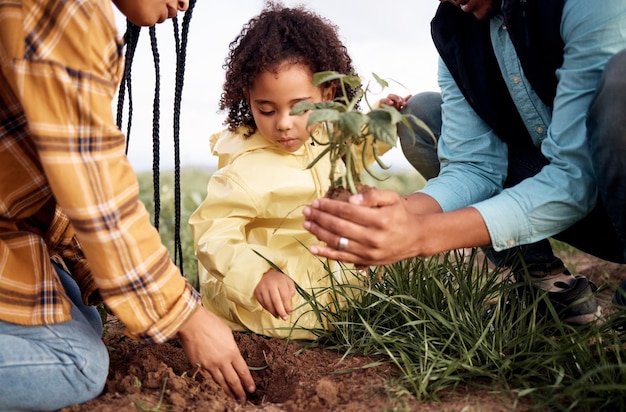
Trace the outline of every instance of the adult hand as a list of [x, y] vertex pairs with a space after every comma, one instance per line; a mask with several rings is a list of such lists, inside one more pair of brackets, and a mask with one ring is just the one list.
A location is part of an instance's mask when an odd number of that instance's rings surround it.
[[280, 318], [286, 321], [292, 310], [292, 298], [296, 293], [295, 285], [293, 280], [284, 274], [279, 272], [274, 269], [269, 269], [263, 276], [254, 291], [254, 295], [261, 305], [276, 318]]
[[246, 392], [251, 393], [255, 392], [256, 387], [247, 365], [242, 357], [229, 327], [225, 324], [214, 314], [199, 306], [185, 323], [178, 333], [181, 344], [188, 358], [192, 365], [199, 365], [209, 372], [214, 380], [220, 385], [227, 394], [236, 398], [241, 402], [246, 402]]
[[[349, 203], [330, 199], [317, 199], [304, 209], [305, 220], [304, 227], [327, 245], [312, 245], [308, 248], [313, 254], [336, 260], [369, 266], [388, 264], [418, 254], [411, 243], [409, 235], [419, 229], [416, 225], [416, 214], [410, 211], [406, 198], [401, 197], [394, 191], [372, 189], [362, 194], [351, 196]], [[342, 236], [348, 239], [348, 244], [343, 250], [339, 250], [339, 241]]]

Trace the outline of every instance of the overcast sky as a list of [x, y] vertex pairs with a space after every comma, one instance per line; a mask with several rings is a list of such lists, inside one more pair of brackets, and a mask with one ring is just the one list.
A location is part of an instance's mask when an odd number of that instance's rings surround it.
[[[393, 92], [401, 95], [437, 89], [436, 76], [437, 56], [430, 37], [430, 23], [439, 2], [435, 0], [317, 0], [297, 1], [283, 0], [284, 5], [304, 5], [330, 20], [339, 27], [339, 35], [346, 46], [360, 75], [371, 79], [371, 72], [391, 81], [391, 87], [383, 93]], [[249, 19], [260, 12], [265, 0], [236, 0], [230, 1], [198, 0], [195, 6], [190, 23], [180, 125], [180, 157], [182, 166], [215, 166], [216, 162], [209, 149], [208, 137], [223, 128], [224, 113], [218, 112], [218, 105], [224, 74], [223, 65], [230, 43]], [[152, 110], [155, 81], [148, 31], [146, 27], [141, 33], [133, 68], [133, 121], [130, 139], [129, 158], [137, 171], [150, 170], [152, 166]], [[160, 129], [162, 169], [172, 169], [174, 164], [173, 145], [173, 111], [175, 62], [173, 24], [169, 20], [157, 26], [158, 44], [161, 62], [161, 120]], [[406, 166], [398, 148], [385, 158], [394, 167]], [[120, 35], [125, 28], [125, 21], [119, 15]], [[183, 16], [179, 13], [179, 26]]]

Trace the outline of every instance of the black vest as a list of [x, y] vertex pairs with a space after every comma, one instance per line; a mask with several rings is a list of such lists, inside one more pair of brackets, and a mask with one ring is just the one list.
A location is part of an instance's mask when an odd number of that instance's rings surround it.
[[[466, 99], [476, 112], [498, 135], [502, 140], [510, 144], [530, 145], [530, 138], [509, 93], [499, 68], [491, 43], [489, 31], [489, 19], [477, 20], [472, 14], [464, 12], [449, 2], [442, 2], [439, 7], [431, 23], [431, 31], [434, 43], [440, 55]], [[556, 71], [563, 63], [564, 45], [560, 35], [560, 25], [564, 0], [503, 0], [502, 5], [502, 15], [522, 66], [524, 74], [541, 100], [552, 108], [557, 86]]]

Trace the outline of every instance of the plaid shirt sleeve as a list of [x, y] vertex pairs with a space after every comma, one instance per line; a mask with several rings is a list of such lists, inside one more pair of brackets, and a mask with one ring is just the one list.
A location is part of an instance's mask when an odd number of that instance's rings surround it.
[[[0, 0], [0, 99], [0, 162], [3, 166], [0, 172], [0, 319], [26, 324], [57, 322], [69, 316], [67, 299], [49, 262], [50, 254], [60, 255], [73, 272], [87, 299], [97, 289], [101, 297], [126, 326], [130, 336], [153, 342], [161, 342], [173, 336], [199, 303], [198, 294], [182, 276], [171, 260], [138, 197], [138, 186], [135, 174], [125, 155], [125, 139], [113, 120], [112, 102], [122, 69], [122, 45], [118, 38], [110, 1], [96, 0]], [[38, 214], [44, 215], [43, 223], [32, 218]]]

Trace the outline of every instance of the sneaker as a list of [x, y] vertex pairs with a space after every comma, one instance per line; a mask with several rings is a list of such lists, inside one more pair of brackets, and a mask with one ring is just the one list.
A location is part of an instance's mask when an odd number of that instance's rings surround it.
[[[541, 290], [548, 292], [548, 297], [559, 315], [560, 318], [564, 323], [572, 325], [584, 325], [603, 322], [602, 311], [595, 298], [594, 293], [597, 289], [595, 285], [585, 277], [580, 275], [572, 275], [566, 268], [560, 268], [555, 270], [538, 272], [529, 272], [528, 277], [532, 285]], [[516, 276], [517, 281], [523, 280], [524, 276], [518, 273]]]

